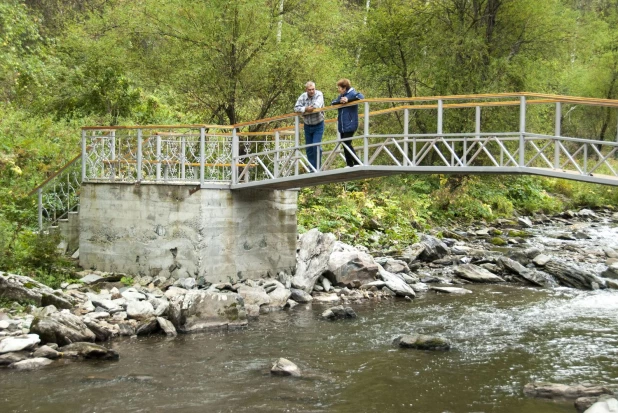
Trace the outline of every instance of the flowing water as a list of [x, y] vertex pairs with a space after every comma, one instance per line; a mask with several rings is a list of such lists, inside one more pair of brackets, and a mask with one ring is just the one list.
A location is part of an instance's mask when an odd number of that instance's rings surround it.
[[[439, 295], [431, 292], [411, 302], [397, 300], [355, 305], [358, 316], [355, 320], [331, 322], [320, 319], [323, 305], [299, 306], [291, 310], [264, 315], [244, 329], [180, 336], [172, 340], [161, 336], [113, 341], [109, 343], [122, 357], [116, 362], [75, 362], [34, 372], [0, 371], [0, 412], [9, 412], [410, 412], [435, 413], [450, 412], [576, 412], [571, 402], [557, 402], [527, 398], [522, 394], [523, 385], [533, 381], [618, 385], [618, 291], [547, 290], [507, 285], [469, 286], [475, 293], [463, 296]], [[449, 353], [397, 349], [390, 344], [395, 336], [412, 332], [441, 335], [452, 342], [453, 348]], [[269, 365], [280, 356], [296, 362], [302, 372], [302, 378], [271, 377]]]

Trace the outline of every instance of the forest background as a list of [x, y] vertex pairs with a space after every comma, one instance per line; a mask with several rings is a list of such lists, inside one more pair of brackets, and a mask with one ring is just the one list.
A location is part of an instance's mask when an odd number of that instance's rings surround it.
[[[618, 0], [112, 0], [2, 0], [0, 7], [0, 270], [33, 275], [55, 285], [67, 273], [51, 239], [37, 235], [36, 199], [26, 194], [79, 152], [80, 127], [90, 125], [161, 124], [229, 124], [289, 113], [308, 79], [315, 81], [327, 101], [336, 96], [335, 81], [345, 76], [368, 97], [407, 97], [526, 91], [614, 99], [618, 97]], [[385, 250], [396, 250], [417, 240], [417, 233], [434, 227], [481, 220], [488, 222], [515, 214], [554, 213], [567, 208], [617, 205], [618, 191], [610, 187], [541, 177], [401, 176], [321, 186], [302, 190], [299, 199], [299, 232], [315, 227], [336, 234], [342, 241]], [[592, 111], [572, 110], [563, 119], [564, 134], [601, 140], [616, 140], [617, 112], [598, 107]]]

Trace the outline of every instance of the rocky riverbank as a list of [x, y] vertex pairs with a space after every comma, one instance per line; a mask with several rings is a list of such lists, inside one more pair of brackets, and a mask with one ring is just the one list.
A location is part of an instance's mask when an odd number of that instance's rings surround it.
[[[98, 357], [113, 359], [118, 356], [93, 347], [75, 348], [75, 343], [106, 341], [118, 336], [189, 333], [218, 328], [237, 328], [268, 312], [286, 310], [299, 304], [314, 302], [345, 306], [351, 302], [400, 298], [412, 301], [434, 293], [469, 293], [466, 284], [492, 282], [525, 284], [548, 288], [561, 285], [581, 289], [616, 288], [615, 248], [595, 244], [593, 227], [610, 223], [614, 218], [610, 211], [583, 211], [549, 218], [541, 216], [497, 223], [491, 227], [480, 225], [450, 230], [438, 230], [396, 255], [338, 243], [333, 235], [310, 231], [299, 238], [297, 269], [295, 274], [281, 274], [269, 279], [210, 284], [201, 279], [153, 279], [149, 277], [136, 277], [130, 288], [118, 282], [122, 275], [83, 272], [79, 283], [54, 291], [28, 278], [4, 273], [0, 274], [0, 298], [21, 303], [0, 312], [0, 364], [18, 369], [28, 369], [63, 362], [69, 357], [79, 358]], [[553, 227], [563, 225], [559, 232], [549, 233], [542, 226]]]

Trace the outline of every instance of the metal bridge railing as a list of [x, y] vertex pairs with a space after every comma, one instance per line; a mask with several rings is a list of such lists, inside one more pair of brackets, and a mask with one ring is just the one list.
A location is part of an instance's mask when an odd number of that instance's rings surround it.
[[[305, 145], [301, 115], [290, 114], [228, 126], [216, 125], [171, 125], [82, 127], [81, 154], [32, 192], [39, 195], [39, 222], [57, 219], [78, 208], [78, 191], [81, 182], [170, 183], [237, 189], [252, 187], [288, 188], [395, 173], [529, 173], [618, 186], [617, 142], [587, 135], [580, 126], [585, 124], [587, 130], [596, 130], [589, 124], [596, 119], [608, 118], [606, 111], [617, 111], [618, 101], [612, 100], [527, 93], [380, 99], [367, 99], [344, 105], [322, 108], [326, 116], [324, 137], [320, 144]], [[357, 135], [351, 138], [361, 167], [345, 171], [344, 153], [347, 149], [337, 132], [336, 123], [337, 109], [343, 106], [358, 106], [360, 120]], [[319, 146], [323, 152], [316, 170], [305, 157], [308, 146]]]

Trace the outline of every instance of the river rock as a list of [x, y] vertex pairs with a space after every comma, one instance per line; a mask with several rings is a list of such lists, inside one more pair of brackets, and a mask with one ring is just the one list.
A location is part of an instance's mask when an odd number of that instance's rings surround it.
[[524, 394], [529, 397], [556, 399], [572, 399], [574, 400], [581, 397], [589, 397], [600, 396], [606, 394], [613, 395], [612, 391], [605, 387], [599, 386], [570, 385], [542, 382], [532, 382], [534, 383], [529, 383], [524, 386]]
[[425, 234], [421, 238], [421, 243], [425, 247], [419, 256], [419, 259], [425, 261], [433, 261], [444, 257], [450, 253], [449, 248], [441, 241], [438, 238]]
[[397, 274], [398, 273], [403, 273], [408, 274], [411, 272], [409, 266], [405, 261], [396, 259], [389, 257], [381, 257], [375, 259], [375, 262], [381, 265], [386, 271]]
[[384, 281], [386, 287], [393, 291], [397, 296], [408, 297], [412, 298], [416, 296], [415, 292], [408, 284], [404, 279], [396, 274], [393, 274], [385, 270], [378, 264], [379, 274], [380, 278]]
[[54, 305], [56, 308], [69, 309], [73, 308], [74, 303], [73, 299], [59, 291], [55, 291], [49, 287], [29, 277], [6, 273], [0, 271], [0, 296], [7, 300], [21, 302], [30, 302], [39, 307]]
[[146, 299], [146, 295], [137, 291], [137, 289], [133, 287], [131, 287], [121, 292], [121, 296], [127, 300], [128, 301], [137, 301], [144, 300]]
[[91, 342], [95, 341], [96, 336], [93, 332], [89, 330], [85, 323], [78, 317], [65, 311], [53, 314], [47, 317], [41, 318], [35, 318], [32, 323], [30, 331], [35, 334], [38, 334], [44, 343], [56, 343], [60, 345], [65, 345], [76, 342], [81, 342], [86, 341]]
[[92, 319], [84, 318], [83, 321], [88, 328], [95, 336], [95, 341], [106, 341], [113, 336], [113, 332], [109, 329], [105, 328], [102, 324]]
[[378, 265], [375, 261], [372, 256], [353, 247], [338, 241], [334, 245], [333, 249], [328, 261], [328, 273], [332, 275], [333, 280], [336, 285], [350, 288], [357, 287], [367, 282], [375, 280], [378, 272]]
[[24, 350], [29, 350], [33, 348], [41, 341], [37, 334], [28, 334], [28, 335], [17, 337], [7, 337], [0, 340], [0, 354], [15, 352], [18, 352]]
[[174, 325], [178, 331], [185, 333], [197, 332], [215, 328], [227, 328], [245, 326], [248, 322], [243, 299], [239, 294], [227, 292], [219, 292], [199, 290], [189, 290], [185, 294], [173, 295], [170, 300], [169, 319]]
[[177, 332], [174, 326], [170, 321], [165, 319], [161, 317], [157, 317], [156, 319], [160, 327], [165, 333], [168, 337], [172, 337], [177, 335]]
[[598, 401], [588, 408], [584, 413], [618, 413], [618, 401], [615, 397], [602, 400]]
[[138, 324], [136, 328], [136, 335], [140, 336], [144, 336], [152, 334], [159, 331], [159, 324], [155, 316], [144, 320], [138, 320]]
[[38, 357], [36, 358], [32, 358], [19, 361], [11, 365], [10, 367], [20, 371], [29, 370], [33, 370], [40, 369], [54, 362], [50, 359], [42, 357]]
[[460, 277], [473, 282], [481, 282], [485, 283], [496, 282], [505, 282], [502, 278], [494, 274], [489, 271], [474, 264], [465, 264], [454, 267], [454, 272]]
[[278, 282], [276, 288], [269, 293], [268, 294], [270, 301], [268, 306], [269, 310], [281, 310], [286, 306], [287, 302], [291, 295], [291, 291], [285, 288], [285, 286]]
[[301, 290], [293, 288], [290, 290], [291, 294], [290, 298], [298, 303], [308, 303], [313, 301], [313, 297], [309, 294], [302, 290]]
[[272, 375], [285, 376], [300, 377], [301, 373], [298, 367], [294, 363], [289, 360], [284, 358], [281, 358], [274, 362], [270, 370]]
[[[598, 402], [606, 401], [613, 398], [609, 395], [601, 395], [603, 396], [585, 397], [581, 397], [576, 399], [574, 403], [576, 410], [580, 413], [584, 413], [588, 409]], [[613, 413], [618, 412], [618, 408], [612, 412]]]
[[545, 254], [539, 254], [532, 259], [532, 261], [536, 266], [543, 267], [551, 260], [551, 257]]
[[154, 317], [155, 311], [151, 303], [147, 301], [129, 301], [126, 308], [127, 316], [130, 318], [138, 320], [143, 320], [148, 319]]
[[245, 306], [252, 305], [256, 305], [258, 308], [263, 305], [267, 306], [271, 303], [271, 299], [263, 287], [259, 286], [254, 287], [246, 285], [241, 285], [237, 290], [239, 295], [243, 298]]
[[302, 290], [309, 293], [312, 291], [318, 277], [324, 273], [328, 267], [328, 262], [336, 240], [334, 234], [330, 233], [324, 234], [320, 232], [316, 229], [312, 229], [299, 237], [297, 255], [296, 271], [292, 281], [292, 287]]
[[328, 309], [323, 312], [321, 316], [326, 319], [330, 319], [331, 320], [335, 319], [356, 318], [357, 316], [353, 309], [350, 307], [339, 306], [335, 306]]
[[614, 279], [618, 280], [618, 262], [609, 265], [608, 268], [601, 273], [601, 276], [605, 278]]
[[562, 285], [573, 288], [594, 290], [604, 285], [604, 282], [597, 276], [585, 270], [574, 267], [556, 260], [551, 260], [544, 266], [544, 271], [555, 277], [558, 282]]
[[45, 345], [39, 348], [33, 353], [33, 357], [38, 358], [38, 357], [42, 357], [50, 359], [56, 359], [60, 357], [61, 355], [59, 352], [49, 346]]
[[0, 355], [0, 367], [5, 367], [22, 360], [28, 359], [30, 353], [26, 351], [7, 353]]
[[523, 228], [529, 228], [533, 227], [533, 225], [532, 220], [528, 217], [518, 217], [517, 219], [517, 223]]
[[115, 301], [108, 298], [104, 298], [105, 296], [101, 297], [96, 295], [89, 295], [90, 300], [95, 307], [103, 309], [103, 311], [109, 312], [111, 314], [118, 312], [124, 311], [124, 308]]
[[430, 289], [441, 293], [456, 294], [460, 295], [473, 293], [472, 291], [467, 289], [456, 287], [447, 287], [431, 286]]
[[319, 303], [335, 303], [340, 301], [342, 299], [335, 293], [318, 293], [313, 296], [313, 298], [314, 302]]
[[60, 350], [65, 357], [69, 357], [90, 359], [113, 360], [118, 360], [119, 356], [118, 352], [96, 344], [84, 342], [77, 342], [61, 347]]
[[425, 244], [417, 243], [406, 247], [402, 253], [402, 260], [410, 264], [419, 259], [419, 257], [425, 249]]
[[398, 337], [393, 340], [393, 344], [403, 348], [410, 348], [424, 350], [449, 350], [451, 346], [448, 341], [440, 337], [417, 334], [413, 334], [411, 335], [403, 335]]

